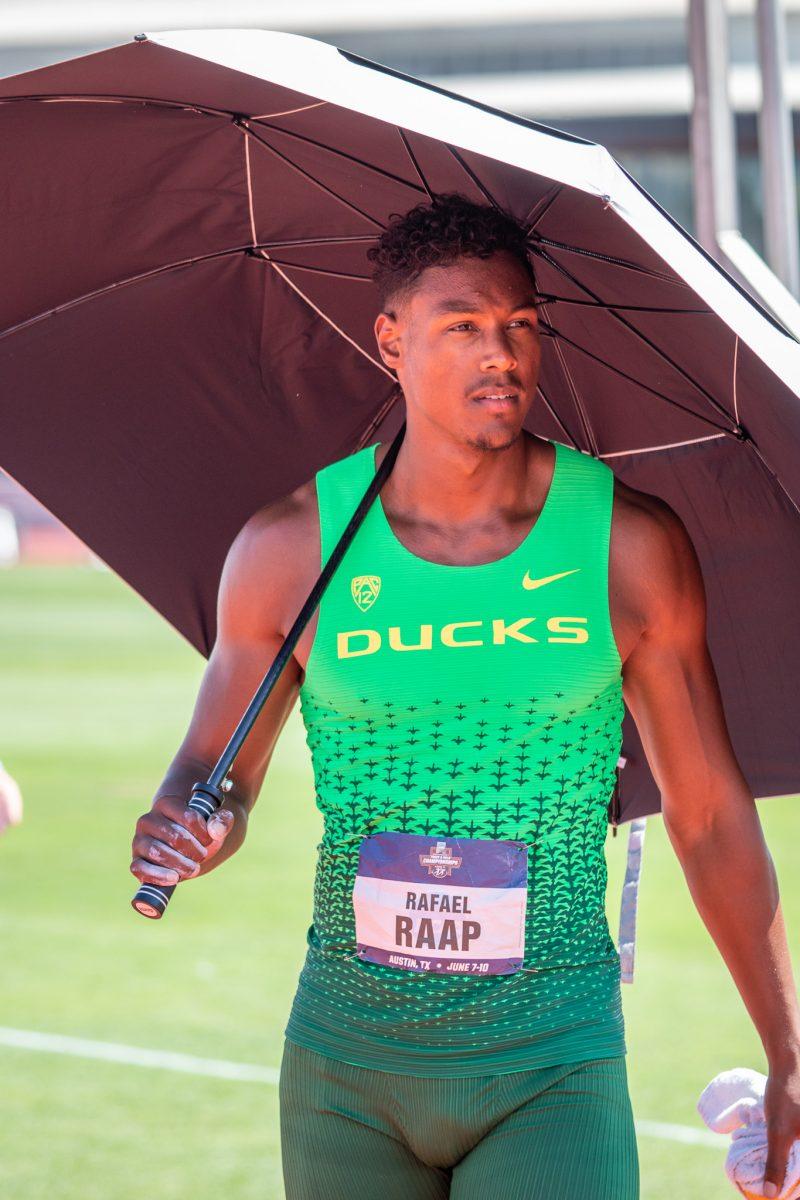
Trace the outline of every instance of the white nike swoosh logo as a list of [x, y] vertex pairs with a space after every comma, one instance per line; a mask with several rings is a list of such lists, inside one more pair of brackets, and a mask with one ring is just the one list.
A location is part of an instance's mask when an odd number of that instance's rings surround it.
[[580, 570], [580, 568], [536, 579], [531, 579], [527, 570], [522, 583], [523, 588], [530, 590], [540, 587], [574, 573]]

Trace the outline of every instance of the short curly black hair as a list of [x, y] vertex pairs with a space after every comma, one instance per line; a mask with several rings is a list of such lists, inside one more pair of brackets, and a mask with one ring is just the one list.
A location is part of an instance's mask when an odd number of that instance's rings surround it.
[[431, 202], [420, 203], [404, 214], [389, 213], [393, 220], [382, 232], [375, 245], [367, 249], [366, 258], [373, 263], [372, 280], [377, 287], [381, 309], [386, 312], [389, 301], [402, 302], [413, 290], [415, 282], [425, 268], [434, 265], [448, 265], [463, 255], [486, 258], [499, 251], [509, 251], [526, 270], [536, 293], [536, 278], [527, 248], [527, 229], [507, 211], [494, 205], [475, 203], [460, 192], [436, 194]]

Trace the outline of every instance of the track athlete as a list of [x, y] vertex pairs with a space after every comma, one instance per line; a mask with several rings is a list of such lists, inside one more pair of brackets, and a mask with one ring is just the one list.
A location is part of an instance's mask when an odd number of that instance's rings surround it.
[[699, 564], [683, 523], [665, 502], [625, 486], [601, 460], [522, 430], [537, 391], [540, 357], [537, 297], [523, 230], [509, 214], [450, 192], [395, 218], [369, 253], [382, 307], [373, 327], [382, 361], [396, 373], [406, 401], [407, 428], [393, 471], [359, 529], [236, 762], [233, 790], [209, 824], [184, 808], [193, 782], [213, 766], [389, 446], [375, 443], [341, 459], [247, 522], [229, 549], [219, 590], [218, 632], [188, 731], [151, 808], [136, 824], [131, 870], [140, 881], [171, 884], [209, 871], [239, 848], [279, 734], [299, 694], [323, 821], [306, 958], [287, 1027], [280, 1081], [282, 1155], [287, 1200], [434, 1200], [632, 1200], [639, 1195], [639, 1168], [627, 1077], [618, 956], [606, 919], [604, 843], [626, 700], [661, 792], [664, 822], [698, 908], [743, 997], [769, 1058], [767, 1179], [781, 1185], [790, 1143], [800, 1132], [800, 1021], [774, 871], [753, 799], [734, 756], [705, 636], [705, 599]]

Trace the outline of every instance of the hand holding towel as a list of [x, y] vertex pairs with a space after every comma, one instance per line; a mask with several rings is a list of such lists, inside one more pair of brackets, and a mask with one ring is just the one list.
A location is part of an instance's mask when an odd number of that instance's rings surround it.
[[[740, 1067], [718, 1073], [701, 1092], [696, 1108], [708, 1127], [721, 1134], [731, 1133], [731, 1143], [725, 1163], [725, 1170], [732, 1183], [747, 1200], [761, 1200], [768, 1148], [764, 1101], [767, 1077], [760, 1072]], [[800, 1200], [800, 1139], [790, 1147], [783, 1187], [777, 1194], [777, 1200]]]

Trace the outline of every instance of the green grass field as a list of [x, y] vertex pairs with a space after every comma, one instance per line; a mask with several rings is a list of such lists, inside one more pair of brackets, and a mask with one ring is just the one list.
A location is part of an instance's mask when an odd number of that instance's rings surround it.
[[[3, 968], [0, 1025], [276, 1067], [310, 921], [313, 865], [321, 825], [314, 806], [310, 761], [297, 708], [282, 735], [241, 852], [216, 872], [181, 886], [164, 921], [146, 922], [128, 906], [136, 883], [129, 871], [131, 834], [185, 731], [204, 661], [118, 578], [103, 570], [39, 568], [0, 571], [0, 755], [24, 789], [25, 820], [0, 840], [0, 916]], [[281, 1200], [277, 1089], [270, 1083], [228, 1081], [18, 1048], [0, 1048], [0, 1087], [4, 1098], [0, 1137], [0, 1196], [12, 1200], [137, 1200], [152, 1193], [162, 1200]], [[763, 1049], [729, 975], [695, 910], [659, 816], [648, 822], [640, 898], [636, 981], [623, 987], [632, 1096], [637, 1121], [672, 1123], [708, 1133], [694, 1109], [698, 1094], [715, 1073], [740, 1064], [767, 1072]], [[721, 1200], [734, 1194], [722, 1170], [729, 1139], [719, 1136], [718, 1147], [668, 1140], [641, 1129], [642, 1200], [685, 1197]], [[800, 811], [791, 797], [761, 801], [760, 812], [778, 872], [790, 943], [797, 950], [800, 921]], [[609, 917], [615, 937], [628, 829], [607, 840]]]

